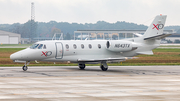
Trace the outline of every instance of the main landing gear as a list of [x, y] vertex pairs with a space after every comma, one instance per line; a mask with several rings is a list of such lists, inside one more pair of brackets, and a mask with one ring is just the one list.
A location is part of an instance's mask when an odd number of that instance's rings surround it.
[[79, 64], [79, 68], [82, 70], [86, 69], [85, 68], [85, 64]]
[[101, 63], [100, 67], [102, 71], [107, 71], [108, 70], [108, 66], [106, 62], [101, 62]]
[[[106, 62], [105, 61], [101, 62], [101, 63], [100, 67], [102, 71], [107, 71], [108, 70], [108, 66]], [[86, 69], [85, 68], [85, 64], [79, 64], [79, 68], [82, 70]]]
[[27, 64], [28, 66], [30, 62], [29, 61], [26, 65], [26, 61], [24, 65], [22, 68], [25, 72], [26, 71], [28, 70]]

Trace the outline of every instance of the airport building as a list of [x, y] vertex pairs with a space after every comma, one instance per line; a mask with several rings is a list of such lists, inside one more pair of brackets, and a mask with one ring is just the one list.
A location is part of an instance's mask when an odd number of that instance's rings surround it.
[[[78, 31], [74, 31], [74, 40], [86, 40], [84, 39], [93, 40], [120, 40], [126, 38], [140, 37], [139, 36], [139, 35], [143, 35], [144, 34], [146, 30], [76, 30]], [[60, 35], [58, 36], [61, 36], [56, 38], [56, 36], [55, 36], [52, 38], [34, 38], [34, 41], [52, 40], [63, 40], [63, 38], [61, 38], [63, 35], [63, 33], [59, 33]], [[175, 31], [173, 30], [164, 30], [164, 33], [169, 34], [169, 33], [174, 34], [175, 34]], [[172, 36], [170, 36], [169, 36], [164, 39], [170, 39], [168, 38]], [[175, 37], [175, 39], [179, 39], [179, 37]]]
[[21, 43], [21, 35], [19, 34], [14, 33], [10, 32], [8, 32], [0, 30], [0, 44], [17, 44]]
[[180, 34], [174, 34], [165, 38], [167, 40], [171, 40], [169, 41], [176, 42], [174, 41], [179, 40], [180, 42]]
[[[78, 31], [74, 31], [74, 40], [86, 40], [84, 39], [93, 40], [120, 40], [126, 38], [140, 37], [139, 36], [139, 35], [143, 35], [146, 30], [76, 30]], [[0, 30], [0, 44], [18, 44], [20, 43], [25, 44], [29, 43], [29, 38], [21, 38], [21, 35], [19, 34], [3, 31]], [[180, 40], [180, 35], [176, 36], [172, 35], [173, 36], [169, 36], [164, 39], [166, 40], [170, 40], [174, 42], [175, 39], [176, 41], [176, 39]], [[36, 42], [36, 41], [51, 40], [60, 40], [60, 38], [55, 39], [51, 38], [36, 38], [32, 39]], [[168, 33], [175, 34], [174, 30], [164, 30], [164, 33]], [[59, 33], [61, 34], [63, 33]], [[61, 36], [63, 35], [59, 35]]]
[[[140, 36], [138, 35], [142, 35], [144, 34], [146, 30], [76, 30], [78, 31], [74, 31], [74, 40], [83, 40], [88, 38], [88, 40], [95, 40], [93, 39], [98, 40], [102, 39], [107, 40], [118, 40], [126, 38], [132, 38]], [[164, 33], [171, 33], [171, 34], [175, 33], [174, 30], [164, 30]]]

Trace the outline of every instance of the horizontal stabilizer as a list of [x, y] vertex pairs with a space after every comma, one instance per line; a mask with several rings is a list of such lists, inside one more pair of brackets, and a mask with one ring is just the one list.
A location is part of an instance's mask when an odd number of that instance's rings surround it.
[[146, 38], [143, 39], [145, 40], [157, 39], [156, 40], [162, 39], [168, 36], [173, 35], [171, 34], [163, 34], [159, 35]]
[[108, 61], [118, 61], [116, 60], [124, 61], [130, 59], [135, 59], [139, 57], [121, 57], [119, 58], [110, 58], [96, 59], [78, 59], [78, 62], [95, 62]]
[[151, 51], [145, 51], [143, 52], [137, 52], [137, 54], [149, 55], [153, 55], [153, 52]]

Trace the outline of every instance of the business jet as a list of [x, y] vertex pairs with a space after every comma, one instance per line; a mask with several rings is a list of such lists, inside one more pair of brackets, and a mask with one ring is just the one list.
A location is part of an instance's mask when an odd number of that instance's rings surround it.
[[141, 54], [149, 55], [153, 55], [153, 54], [152, 50], [158, 47], [160, 44], [161, 39], [170, 35], [172, 34], [164, 34], [163, 31], [167, 15], [159, 15], [155, 17], [155, 18], [144, 34], [145, 35], [141, 35], [138, 37], [119, 40], [59, 40], [41, 41], [37, 42], [31, 46], [23, 50], [22, 50], [10, 55], [10, 59], [16, 62], [24, 63], [24, 65], [22, 68], [25, 72], [28, 68], [27, 65], [32, 61], [47, 61], [58, 62], [69, 61], [73, 63], [78, 63], [80, 69], [85, 69], [85, 64], [89, 64], [100, 63], [100, 67], [102, 71], [107, 71], [108, 67], [107, 63], [110, 62], [118, 62], [136, 58], [135, 56]]

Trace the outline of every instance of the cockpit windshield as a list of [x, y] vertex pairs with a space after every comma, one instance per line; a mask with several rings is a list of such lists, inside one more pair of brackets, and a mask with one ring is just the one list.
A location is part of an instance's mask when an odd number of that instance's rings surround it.
[[30, 49], [37, 49], [35, 48], [40, 49], [46, 49], [46, 45], [40, 44], [32, 44], [34, 45], [30, 46]]
[[30, 49], [34, 49], [38, 47], [37, 46], [40, 44], [33, 44], [34, 45], [30, 46]]
[[43, 45], [44, 44], [40, 44], [38, 47], [38, 49], [42, 49]]

